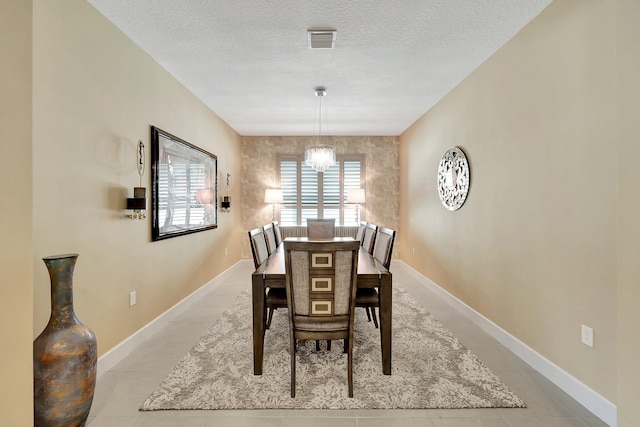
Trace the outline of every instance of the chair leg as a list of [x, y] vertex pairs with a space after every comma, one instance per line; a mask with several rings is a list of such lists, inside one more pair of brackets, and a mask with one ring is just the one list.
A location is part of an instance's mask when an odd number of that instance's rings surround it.
[[266, 303], [265, 305], [265, 308], [263, 312], [263, 325], [265, 325], [265, 327], [263, 333], [265, 333], [268, 328], [267, 326], [268, 312], [269, 309], [266, 307]]
[[348, 353], [348, 395], [351, 399], [353, 396], [353, 347], [352, 342], [353, 341], [349, 340]]
[[331, 349], [331, 340], [327, 340], [327, 351], [330, 351]]
[[296, 377], [296, 340], [294, 339], [293, 338], [290, 346], [291, 360], [291, 397], [295, 399]]
[[318, 340], [316, 340], [316, 351], [320, 351], [320, 341]]
[[275, 309], [271, 308], [269, 309], [268, 310], [268, 318], [267, 320], [265, 329], [269, 329], [270, 327], [273, 315], [273, 313]]
[[376, 312], [374, 307], [371, 307], [371, 312], [375, 328], [379, 328]]
[[370, 308], [369, 307], [365, 307], [365, 309], [368, 321], [370, 322], [371, 320]]

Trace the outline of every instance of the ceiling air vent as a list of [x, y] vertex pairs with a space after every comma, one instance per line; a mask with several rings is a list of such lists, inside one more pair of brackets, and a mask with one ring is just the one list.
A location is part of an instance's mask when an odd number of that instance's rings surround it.
[[331, 49], [335, 47], [336, 30], [308, 30], [308, 45], [310, 49]]

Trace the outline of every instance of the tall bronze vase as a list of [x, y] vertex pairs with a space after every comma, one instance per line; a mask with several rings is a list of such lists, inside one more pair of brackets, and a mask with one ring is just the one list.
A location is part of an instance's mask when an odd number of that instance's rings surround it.
[[73, 295], [72, 288], [74, 267], [79, 254], [68, 254], [43, 258], [49, 272], [51, 283], [51, 315], [48, 324], [34, 342], [34, 423], [36, 427], [72, 427], [85, 425], [92, 403], [96, 378], [97, 348], [96, 339], [92, 331], [77, 319], [73, 307]]

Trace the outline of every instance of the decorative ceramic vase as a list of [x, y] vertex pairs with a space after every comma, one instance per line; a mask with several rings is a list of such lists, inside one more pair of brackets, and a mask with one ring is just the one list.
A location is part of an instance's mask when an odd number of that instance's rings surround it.
[[90, 411], [95, 387], [97, 355], [96, 339], [92, 331], [77, 319], [73, 309], [73, 297], [72, 288], [74, 267], [79, 254], [68, 254], [43, 258], [49, 272], [51, 283], [51, 315], [48, 324], [34, 342], [34, 426], [39, 427], [61, 427], [84, 426]]

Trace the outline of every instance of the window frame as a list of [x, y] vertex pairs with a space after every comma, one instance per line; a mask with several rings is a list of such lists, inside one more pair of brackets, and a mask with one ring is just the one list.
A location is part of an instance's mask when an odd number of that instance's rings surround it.
[[[345, 184], [345, 173], [344, 162], [355, 161], [360, 162], [360, 184], [358, 188], [363, 188], [366, 181], [366, 156], [363, 154], [343, 154], [336, 156], [336, 161], [340, 164], [339, 175], [339, 205], [338, 203], [339, 214], [337, 220], [337, 225], [344, 225], [345, 217], [345, 208], [354, 204], [346, 203]], [[296, 187], [297, 191], [296, 198], [296, 226], [304, 226], [303, 221], [302, 182], [302, 166], [304, 163], [304, 155], [286, 154], [280, 154], [276, 156], [276, 177], [279, 187], [284, 189], [282, 185], [281, 168], [282, 161], [296, 161]], [[319, 202], [324, 200], [324, 172], [317, 172], [317, 197], [315, 207], [317, 210], [317, 218], [324, 218], [325, 207], [324, 202]], [[292, 209], [292, 205], [282, 203], [278, 212], [278, 220], [284, 227], [291, 224], [282, 224], [282, 209]], [[364, 220], [363, 209], [361, 203], [360, 210], [360, 220]]]

